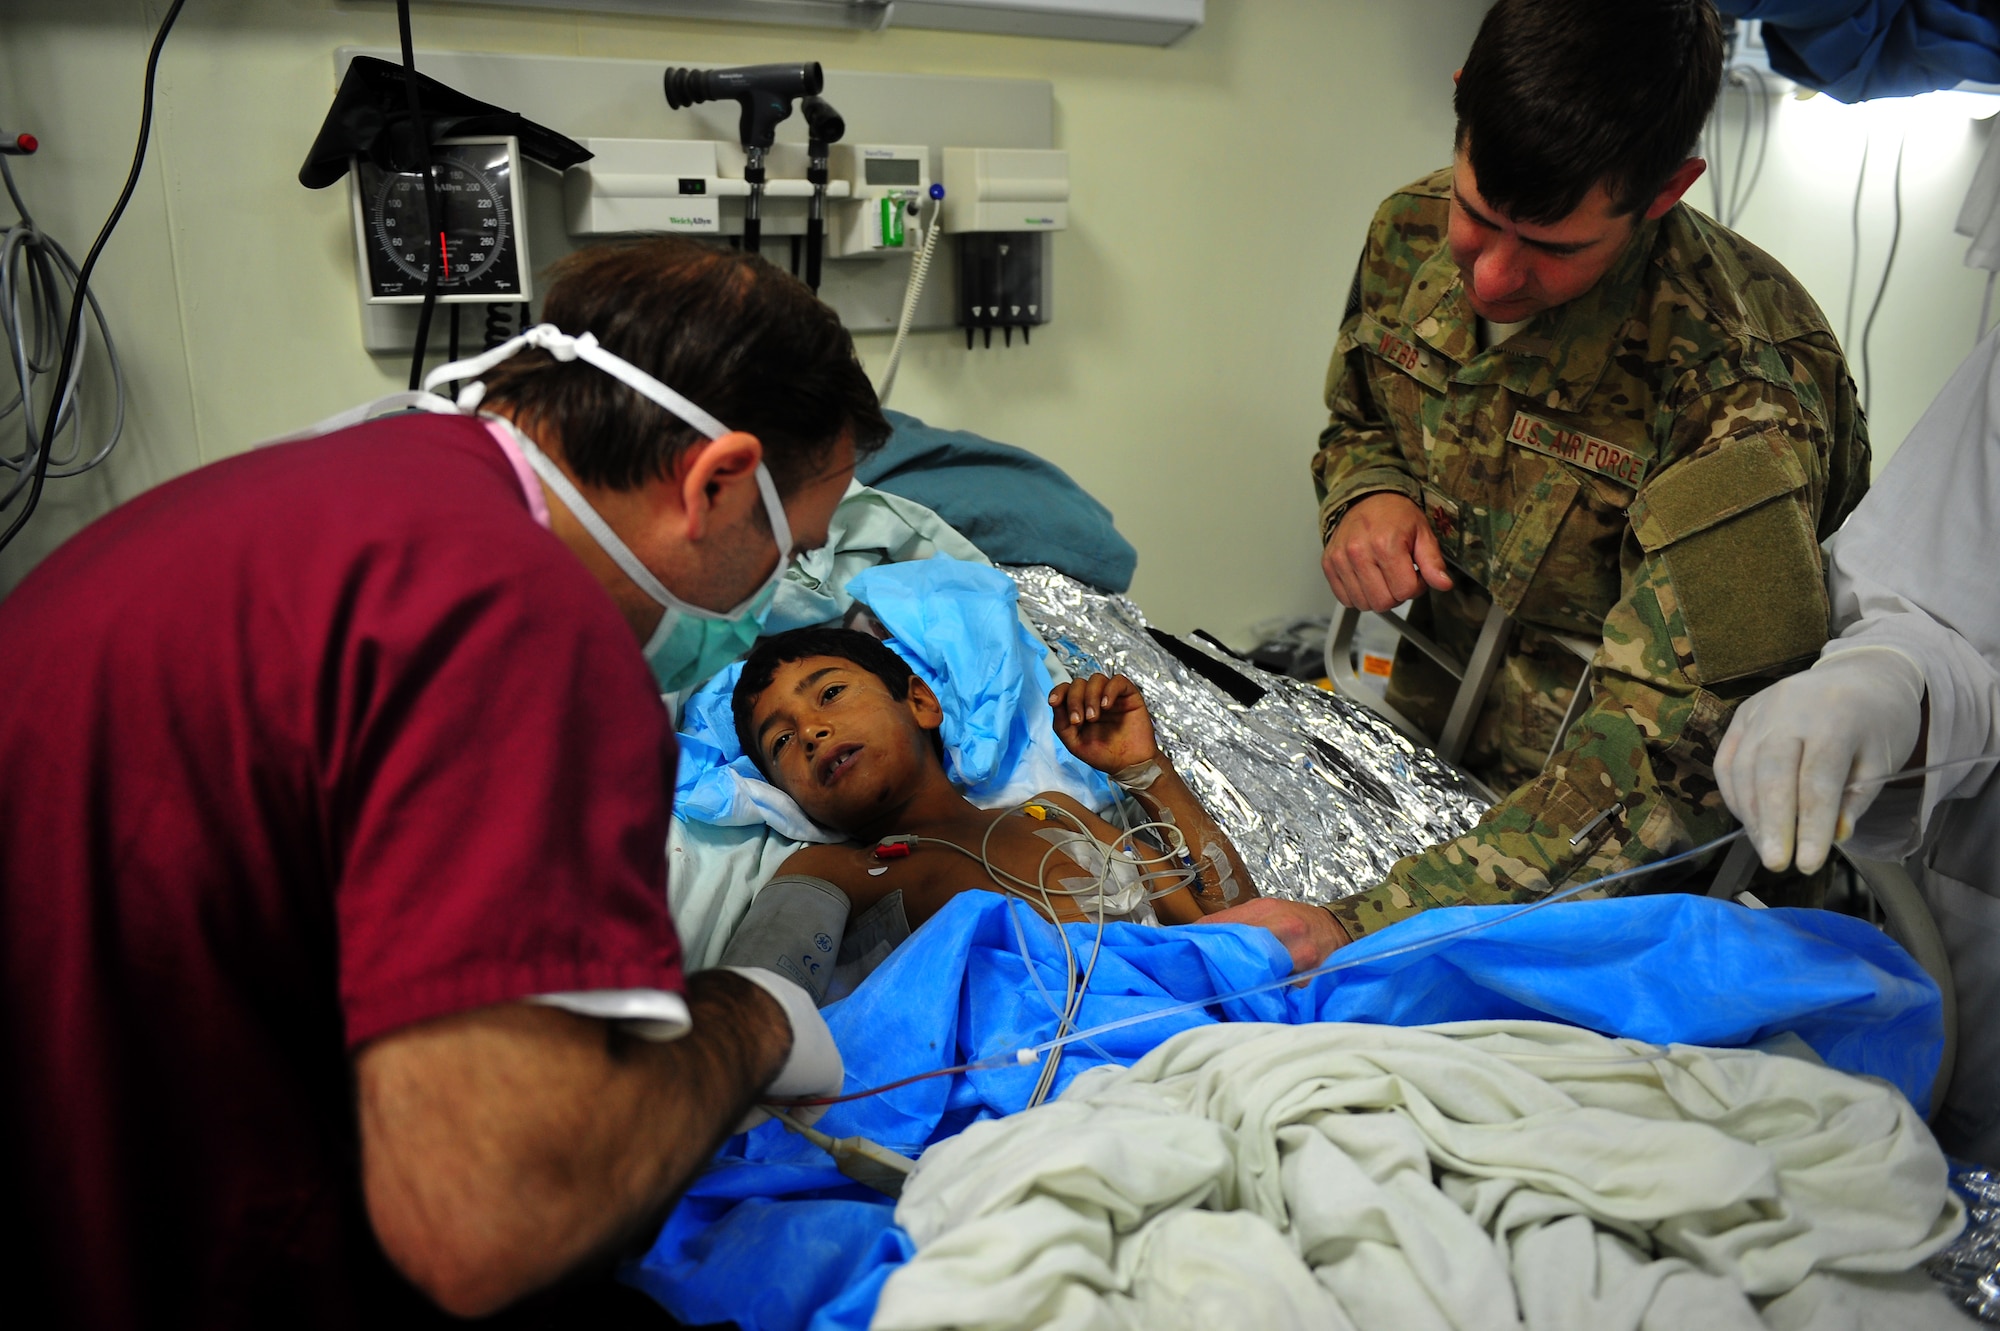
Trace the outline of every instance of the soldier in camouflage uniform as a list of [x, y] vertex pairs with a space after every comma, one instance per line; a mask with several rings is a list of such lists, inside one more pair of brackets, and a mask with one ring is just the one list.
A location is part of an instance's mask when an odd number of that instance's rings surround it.
[[[1535, 900], [1558, 887], [1681, 852], [1733, 826], [1713, 779], [1712, 760], [1737, 702], [1816, 657], [1829, 615], [1819, 548], [1866, 490], [1870, 449], [1843, 357], [1817, 305], [1772, 258], [1677, 200], [1703, 169], [1690, 155], [1719, 80], [1720, 44], [1708, 0], [1500, 0], [1485, 21], [1458, 85], [1459, 141], [1454, 166], [1396, 192], [1373, 220], [1327, 380], [1330, 422], [1313, 463], [1329, 580], [1344, 603], [1381, 611], [1420, 592], [1411, 620], [1464, 660], [1494, 603], [1518, 625], [1468, 748], [1467, 765], [1505, 795], [1469, 835], [1399, 862], [1385, 883], [1332, 907], [1351, 938], [1437, 905]], [[1388, 699], [1435, 734], [1457, 683], [1406, 643], [1396, 657]], [[1541, 73], [1584, 105], [1549, 129], [1523, 110]], [[1588, 700], [1567, 733], [1559, 733], [1585, 662], [1558, 635], [1589, 642]], [[1616, 124], [1622, 111], [1634, 130], [1577, 146], [1582, 122]], [[1543, 159], [1578, 154], [1568, 192], [1547, 186], [1562, 170]], [[1623, 167], [1651, 135], [1656, 167]]]

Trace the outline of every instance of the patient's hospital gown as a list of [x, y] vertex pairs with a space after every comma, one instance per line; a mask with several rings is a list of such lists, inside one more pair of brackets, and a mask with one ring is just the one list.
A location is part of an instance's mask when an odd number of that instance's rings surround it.
[[1836, 636], [1829, 652], [1864, 643], [1892, 646], [1914, 658], [1927, 679], [1929, 721], [1927, 763], [1936, 764], [1986, 755], [1996, 760], [1928, 775], [1921, 790], [1889, 788], [1872, 805], [1846, 847], [1857, 854], [1875, 858], [1906, 858], [1945, 939], [1957, 988], [1961, 1040], [1956, 1073], [1936, 1129], [1947, 1149], [1990, 1165], [2000, 1165], [2000, 1028], [1992, 1021], [2000, 1000], [2000, 783], [1991, 778], [2000, 757], [2000, 599], [1994, 573], [2000, 566], [2000, 330], [1995, 330], [1962, 364], [1876, 481], [1875, 487], [1830, 544], [1830, 580]]

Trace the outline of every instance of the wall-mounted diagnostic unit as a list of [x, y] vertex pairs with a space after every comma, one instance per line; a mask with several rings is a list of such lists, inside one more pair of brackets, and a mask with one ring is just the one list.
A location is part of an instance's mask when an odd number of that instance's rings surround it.
[[957, 322], [964, 328], [968, 349], [978, 333], [990, 348], [995, 327], [1009, 346], [1016, 328], [1027, 341], [1032, 328], [1047, 323], [1052, 312], [1048, 233], [1067, 228], [1070, 187], [1068, 155], [1064, 150], [957, 148], [944, 148], [944, 196], [941, 225], [958, 245]]
[[930, 149], [921, 145], [841, 144], [834, 147], [832, 166], [834, 178], [846, 185], [847, 202], [837, 207], [832, 252], [837, 256], [873, 258], [920, 249], [923, 239], [921, 203], [931, 186]]
[[531, 300], [531, 268], [519, 201], [521, 162], [518, 141], [510, 137], [446, 139], [432, 147], [442, 217], [435, 235], [427, 235], [426, 185], [421, 173], [387, 171], [364, 158], [356, 158], [349, 174], [363, 301], [369, 304], [422, 304], [432, 253], [440, 260], [438, 299], [442, 302], [523, 303]]
[[[751, 186], [743, 177], [747, 157], [737, 145], [715, 140], [585, 138], [579, 141], [594, 154], [591, 160], [567, 172], [563, 182], [566, 218], [570, 235], [580, 237], [663, 231], [691, 234], [742, 236]], [[759, 231], [773, 236], [804, 234], [814, 185], [805, 178], [807, 159], [799, 145], [778, 144], [768, 154]], [[828, 199], [846, 201], [850, 182], [837, 177], [826, 183]]]
[[[1068, 175], [1065, 156], [1048, 151], [1054, 137], [1054, 93], [1047, 81], [821, 70], [810, 61], [732, 69], [674, 66], [638, 59], [418, 51], [420, 89], [432, 124], [467, 127], [433, 141], [442, 226], [428, 225], [425, 181], [394, 129], [408, 96], [398, 51], [345, 48], [334, 53], [334, 73], [343, 88], [299, 178], [309, 188], [326, 188], [348, 174], [350, 199], [336, 214], [355, 236], [362, 343], [372, 354], [407, 359], [420, 324], [428, 255], [439, 253], [440, 328], [431, 332], [433, 354], [492, 340], [529, 316], [533, 272], [595, 240], [672, 231], [748, 249], [754, 148], [762, 155], [755, 251], [808, 283], [856, 334], [1022, 328], [1051, 320], [1047, 232], [1067, 221]], [[955, 215], [933, 195], [947, 184], [947, 150], [968, 209]], [[979, 261], [966, 271], [982, 299], [960, 299], [961, 241]], [[357, 106], [389, 127], [362, 135]], [[467, 302], [484, 302], [485, 319], [465, 328]]]

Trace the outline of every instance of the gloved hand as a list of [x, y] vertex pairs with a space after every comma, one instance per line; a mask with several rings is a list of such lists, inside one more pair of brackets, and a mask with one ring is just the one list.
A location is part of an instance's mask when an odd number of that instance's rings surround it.
[[[1715, 771], [1724, 800], [1746, 828], [1766, 867], [1776, 871], [1795, 861], [1800, 872], [1813, 873], [1825, 862], [1833, 841], [1846, 839], [1889, 777], [1902, 768], [1921, 737], [1926, 680], [1914, 660], [1892, 647], [1860, 646], [1823, 659], [1807, 671], [1780, 681], [1741, 705], [1718, 752]], [[1861, 790], [1845, 789], [1856, 782], [1866, 783]]]
[[[840, 1095], [845, 1079], [843, 1059], [810, 994], [804, 988], [773, 971], [747, 966], [721, 966], [760, 987], [781, 1005], [790, 1024], [794, 1040], [787, 1061], [761, 1095], [768, 1097]], [[743, 1133], [771, 1119], [768, 1111], [754, 1105], [735, 1130]], [[799, 1121], [809, 1124], [823, 1116], [828, 1106], [813, 1106], [790, 1111]]]

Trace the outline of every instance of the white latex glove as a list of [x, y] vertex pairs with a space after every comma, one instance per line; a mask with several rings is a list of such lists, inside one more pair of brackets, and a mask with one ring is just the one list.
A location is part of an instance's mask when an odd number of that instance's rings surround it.
[[[808, 1097], [840, 1095], [845, 1079], [843, 1059], [809, 992], [788, 978], [762, 968], [729, 966], [718, 968], [735, 973], [763, 989], [783, 1008], [793, 1033], [792, 1048], [783, 1067], [761, 1094], [767, 1097]], [[771, 1119], [766, 1109], [754, 1106], [735, 1130], [743, 1133]], [[813, 1106], [791, 1110], [797, 1120], [808, 1125], [823, 1116], [828, 1106]]]
[[1715, 771], [1723, 798], [1747, 830], [1765, 866], [1776, 871], [1795, 861], [1800, 872], [1813, 873], [1825, 862], [1833, 841], [1846, 839], [1889, 777], [1902, 769], [1921, 736], [1926, 680], [1914, 660], [1892, 647], [1860, 646], [1822, 659], [1809, 670], [1781, 681], [1741, 705], [1718, 752]]

